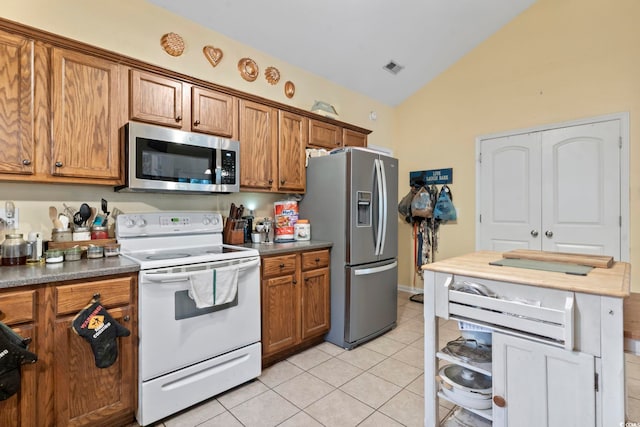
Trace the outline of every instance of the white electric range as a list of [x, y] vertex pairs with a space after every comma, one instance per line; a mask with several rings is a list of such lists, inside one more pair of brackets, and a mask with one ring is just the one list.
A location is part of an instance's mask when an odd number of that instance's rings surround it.
[[[139, 264], [138, 297], [139, 367], [137, 421], [142, 427], [259, 376], [261, 372], [260, 273], [260, 260], [258, 250], [223, 244], [222, 234], [223, 226], [221, 214], [214, 212], [153, 212], [119, 215], [116, 221], [116, 236], [121, 246], [121, 254]], [[237, 268], [237, 293], [232, 301], [199, 309], [190, 293], [196, 278], [215, 270], [219, 271]]]

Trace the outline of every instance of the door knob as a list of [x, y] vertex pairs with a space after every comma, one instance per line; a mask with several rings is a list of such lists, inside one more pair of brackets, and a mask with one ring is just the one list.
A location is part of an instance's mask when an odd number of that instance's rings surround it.
[[29, 159], [24, 159], [22, 162], [23, 165], [28, 166], [32, 163], [31, 162]]
[[506, 406], [506, 402], [504, 398], [496, 395], [496, 396], [493, 397], [493, 401], [496, 406], [501, 408]]
[[545, 236], [549, 238], [552, 238], [553, 236], [553, 232], [551, 230], [547, 230], [546, 232], [545, 230]]
[[63, 163], [59, 161], [57, 161], [56, 163], [55, 161], [55, 166], [59, 168], [63, 166]]
[[540, 234], [539, 233], [537, 230], [533, 229], [530, 233], [532, 237], [536, 237]]

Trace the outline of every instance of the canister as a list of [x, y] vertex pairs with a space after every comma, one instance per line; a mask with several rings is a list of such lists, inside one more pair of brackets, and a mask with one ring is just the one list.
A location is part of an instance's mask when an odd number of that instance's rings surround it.
[[305, 219], [300, 219], [296, 222], [295, 227], [295, 241], [305, 241], [310, 240], [311, 236], [311, 232], [309, 220]]
[[106, 226], [92, 226], [91, 229], [91, 235], [90, 233], [91, 240], [104, 239], [108, 239], [108, 231]]
[[2, 244], [2, 260], [1, 265], [6, 266], [22, 265], [26, 264], [27, 256], [27, 244], [23, 238], [23, 234], [7, 234], [3, 243]]
[[76, 227], [73, 232], [72, 239], [74, 241], [84, 241], [89, 240], [91, 239], [91, 235], [90, 231], [88, 227]]
[[67, 242], [72, 241], [72, 231], [69, 229], [53, 229], [52, 232], [52, 241], [55, 242]]

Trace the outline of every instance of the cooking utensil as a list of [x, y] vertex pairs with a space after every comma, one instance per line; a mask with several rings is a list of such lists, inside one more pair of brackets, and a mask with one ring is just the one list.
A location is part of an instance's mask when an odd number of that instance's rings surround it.
[[95, 207], [91, 207], [90, 210], [91, 214], [87, 222], [89, 226], [92, 226], [93, 224], [97, 213], [97, 209]]
[[236, 219], [241, 219], [243, 215], [244, 211], [244, 206], [241, 204], [239, 207], [239, 208], [236, 215]]
[[229, 218], [231, 219], [235, 219], [236, 217], [237, 212], [237, 208], [235, 204], [235, 203], [232, 202], [230, 207]]
[[83, 203], [80, 207], [79, 213], [82, 221], [81, 225], [86, 226], [87, 219], [88, 220], [91, 216], [91, 209], [89, 205], [85, 203]]
[[70, 221], [69, 217], [64, 214], [60, 213], [59, 215], [58, 213], [58, 218], [62, 226], [61, 228], [67, 230], [70, 222]]
[[104, 219], [101, 224], [104, 225], [108, 224], [107, 223], [107, 219], [110, 213], [108, 210], [108, 203], [106, 199], [102, 198], [101, 201], [101, 208], [104, 215]]
[[53, 224], [53, 227], [57, 229], [62, 229], [63, 225], [62, 224], [58, 218], [57, 208], [53, 206], [49, 206], [49, 216]]
[[75, 211], [69, 206], [65, 203], [63, 203], [64, 210], [67, 217], [70, 219], [74, 217]]

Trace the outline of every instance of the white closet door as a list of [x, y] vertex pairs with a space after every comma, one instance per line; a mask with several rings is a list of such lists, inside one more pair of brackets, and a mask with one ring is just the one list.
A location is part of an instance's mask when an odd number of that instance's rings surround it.
[[546, 131], [542, 133], [542, 230], [542, 250], [609, 255], [620, 261], [620, 217], [621, 213], [620, 200], [620, 129], [618, 121], [609, 121]]
[[480, 142], [479, 198], [480, 220], [478, 232], [478, 249], [505, 251], [513, 249], [532, 249], [563, 252], [612, 255], [617, 260], [621, 260], [621, 211], [620, 120], [613, 120], [549, 130], [487, 139]]
[[480, 233], [483, 249], [506, 251], [514, 249], [540, 249], [541, 200], [540, 133], [529, 133], [491, 139], [481, 141], [480, 202], [481, 222]]

